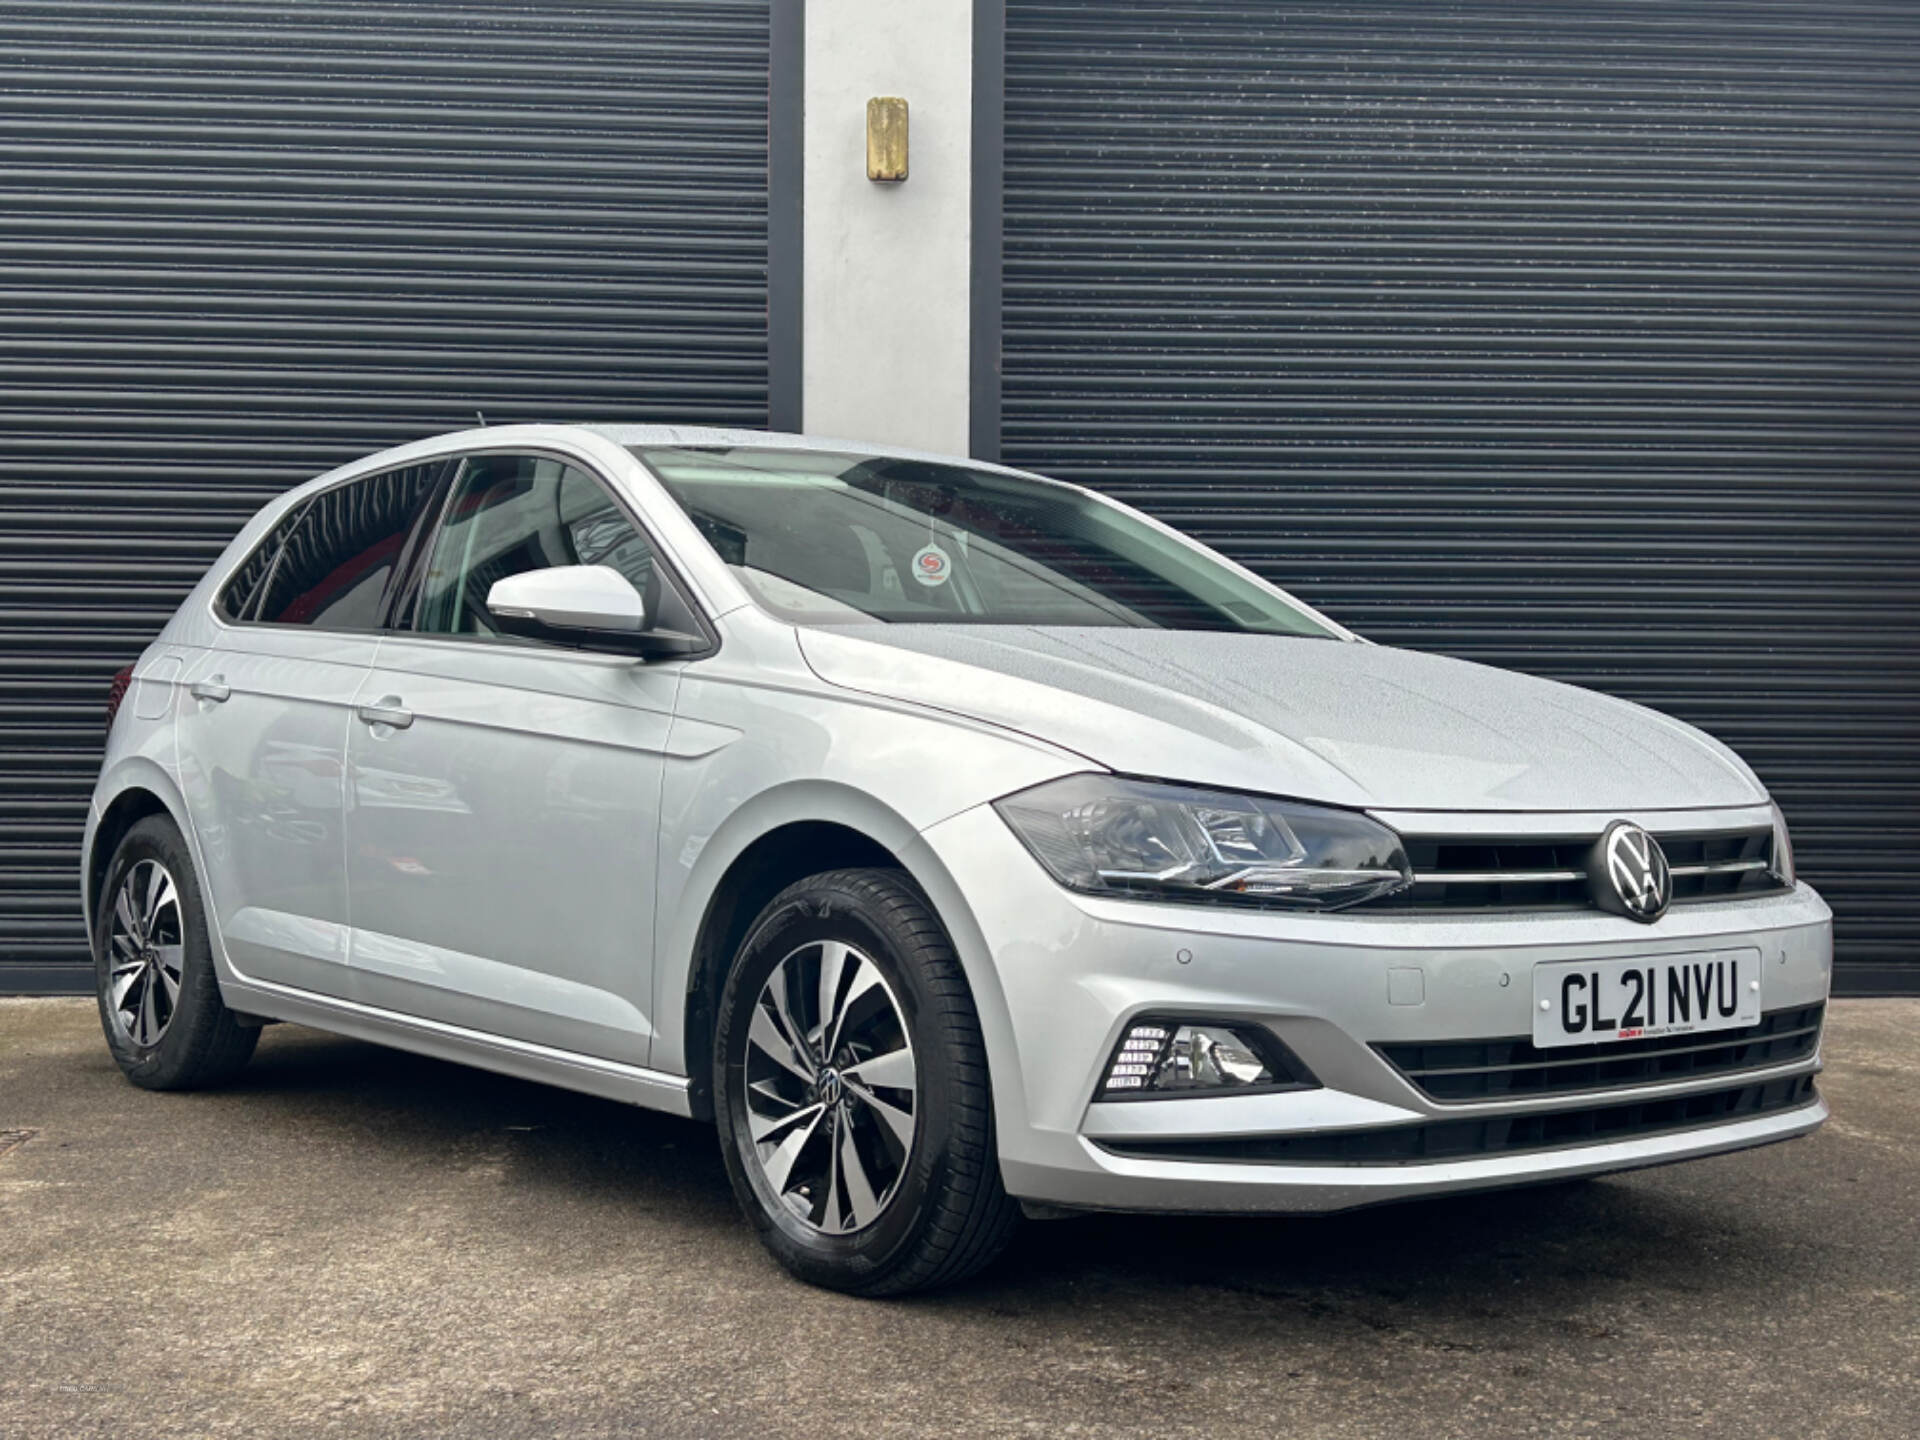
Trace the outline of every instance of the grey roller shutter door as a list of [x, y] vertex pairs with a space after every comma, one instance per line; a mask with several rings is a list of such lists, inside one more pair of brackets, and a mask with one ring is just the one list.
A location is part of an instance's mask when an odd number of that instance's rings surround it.
[[1803, 871], [1834, 904], [1841, 988], [1915, 988], [1920, 910], [1920, 345], [1920, 8], [1906, 3], [1635, 3], [1099, 4], [1008, 0], [1003, 453], [1006, 459], [1099, 486], [1197, 533], [1375, 638], [1562, 678], [1661, 707], [1726, 739], [1753, 763], [1792, 817]]
[[766, 285], [768, 0], [567, 0], [538, 4], [415, 0], [208, 4], [13, 0], [0, 10], [0, 990], [83, 980], [86, 945], [77, 902], [78, 840], [99, 755], [108, 678], [140, 651], [233, 531], [268, 496], [335, 463], [399, 441], [488, 420], [606, 418], [764, 425], [767, 401]]

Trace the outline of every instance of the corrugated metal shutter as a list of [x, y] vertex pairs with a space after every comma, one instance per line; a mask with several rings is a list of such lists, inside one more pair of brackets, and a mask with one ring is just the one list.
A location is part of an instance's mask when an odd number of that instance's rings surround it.
[[571, 0], [563, 3], [333, 0], [315, 4], [13, 1], [0, 10], [0, 990], [86, 977], [46, 968], [85, 962], [85, 931], [77, 916], [77, 843], [98, 758], [108, 677], [138, 653], [240, 522], [270, 494], [342, 460], [409, 438], [474, 423], [579, 417], [765, 424], [768, 0]]
[[1008, 0], [1003, 453], [1008, 460], [1098, 485], [1208, 539], [1375, 638], [1554, 676], [1655, 705], [1703, 726], [1743, 751], [1793, 819], [1803, 871], [1834, 903], [1842, 986], [1913, 988], [1920, 913], [1920, 309], [1920, 9], [1905, 3], [1623, 0], [1277, 5], [1251, 0], [1125, 5]]

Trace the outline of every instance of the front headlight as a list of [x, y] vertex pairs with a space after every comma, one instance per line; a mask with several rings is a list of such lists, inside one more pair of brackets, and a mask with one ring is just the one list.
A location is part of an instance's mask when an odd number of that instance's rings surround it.
[[1772, 856], [1770, 868], [1773, 875], [1782, 885], [1790, 888], [1795, 884], [1796, 872], [1792, 846], [1785, 817], [1776, 801], [1771, 807], [1772, 817]]
[[1102, 895], [1320, 910], [1342, 908], [1398, 891], [1414, 883], [1403, 846], [1394, 831], [1360, 813], [1286, 801], [1104, 775], [1082, 774], [1053, 781], [995, 802], [996, 809], [1054, 878], [1072, 890]]

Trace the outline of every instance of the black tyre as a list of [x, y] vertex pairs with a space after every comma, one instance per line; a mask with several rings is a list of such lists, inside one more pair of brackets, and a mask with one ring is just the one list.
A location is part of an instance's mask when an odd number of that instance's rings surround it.
[[1020, 1215], [1000, 1181], [985, 1052], [971, 995], [950, 943], [920, 891], [899, 871], [864, 869], [830, 872], [799, 882], [775, 897], [753, 926], [735, 959], [719, 1005], [714, 1088], [722, 1152], [737, 1199], [769, 1249], [798, 1279], [867, 1296], [893, 1295], [955, 1282], [984, 1267], [1003, 1249]]
[[232, 1078], [248, 1061], [260, 1036], [258, 1026], [241, 1026], [220, 997], [196, 872], [183, 837], [169, 818], [158, 814], [141, 819], [123, 837], [108, 867], [93, 927], [98, 1006], [109, 1048], [124, 1074], [136, 1085], [153, 1090], [182, 1090], [216, 1085]]

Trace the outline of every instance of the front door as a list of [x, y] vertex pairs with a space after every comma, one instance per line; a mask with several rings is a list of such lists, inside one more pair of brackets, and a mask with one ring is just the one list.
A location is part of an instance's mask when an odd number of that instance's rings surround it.
[[656, 843], [664, 754], [682, 662], [646, 664], [501, 636], [484, 603], [492, 584], [510, 574], [554, 565], [609, 564], [647, 591], [668, 582], [655, 569], [650, 545], [595, 477], [555, 459], [488, 454], [470, 458], [455, 483], [423, 571], [410, 627], [384, 638], [348, 740], [347, 844], [356, 995], [369, 1004], [568, 1051], [640, 1065], [648, 1060]]

